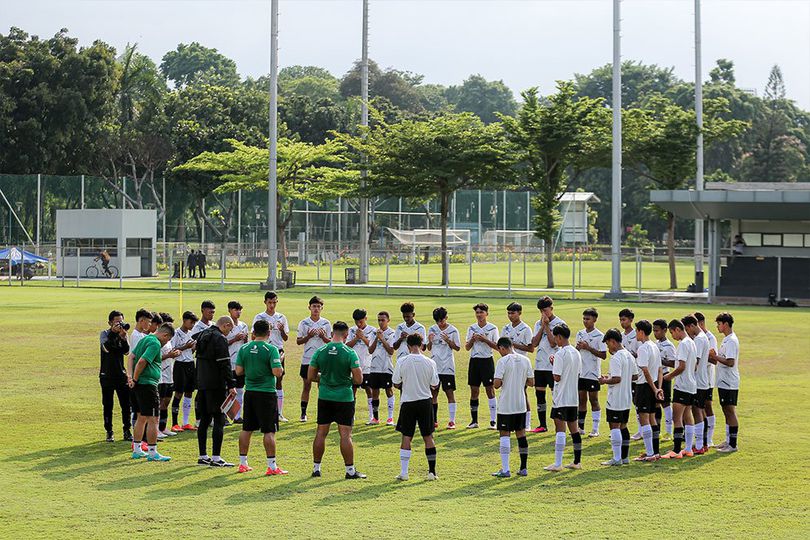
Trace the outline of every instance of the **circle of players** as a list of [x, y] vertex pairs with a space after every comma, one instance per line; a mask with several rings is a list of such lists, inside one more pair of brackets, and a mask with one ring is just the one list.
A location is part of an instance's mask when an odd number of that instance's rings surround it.
[[[318, 426], [313, 447], [313, 476], [320, 476], [326, 436], [332, 423], [338, 424], [347, 479], [366, 478], [355, 467], [351, 435], [358, 389], [366, 393], [369, 425], [394, 425], [402, 434], [399, 480], [408, 480], [411, 445], [417, 425], [425, 444], [429, 480], [437, 480], [434, 430], [438, 428], [439, 394], [444, 393], [448, 403], [448, 430], [456, 429], [455, 355], [463, 346], [470, 354], [468, 374], [470, 429], [479, 428], [480, 389], [483, 385], [489, 408], [489, 429], [499, 431], [501, 467], [493, 476], [510, 477], [511, 433], [516, 435], [520, 460], [518, 476], [528, 475], [528, 433], [547, 433], [547, 388], [551, 391], [550, 415], [556, 431], [554, 461], [544, 470], [580, 469], [587, 410], [590, 405], [592, 428], [587, 437], [599, 437], [602, 413], [599, 395], [602, 386], [607, 386], [605, 413], [613, 455], [602, 466], [629, 465], [630, 440], [643, 440], [644, 452], [633, 461], [645, 462], [692, 457], [713, 448], [725, 454], [737, 451], [738, 423], [736, 413], [739, 385], [739, 342], [733, 330], [734, 317], [725, 311], [715, 317], [716, 328], [723, 337], [719, 346], [702, 313], [696, 312], [679, 319], [635, 320], [632, 309], [618, 311], [620, 327], [601, 332], [595, 307], [582, 312], [582, 328], [573, 335], [569, 326], [554, 313], [553, 299], [544, 295], [536, 304], [541, 316], [532, 329], [522, 318], [523, 307], [515, 301], [506, 307], [509, 322], [500, 330], [488, 320], [489, 308], [484, 302], [473, 306], [476, 322], [468, 327], [464, 341], [443, 306], [432, 310], [434, 324], [427, 328], [416, 320], [414, 303], [406, 302], [400, 308], [402, 322], [392, 328], [389, 312], [376, 313], [377, 327], [368, 324], [366, 310], [353, 311], [353, 326], [323, 318], [324, 301], [315, 295], [308, 303], [310, 315], [298, 324], [296, 343], [303, 348], [299, 375], [303, 380], [299, 420], [306, 423], [312, 383], [319, 383]], [[188, 431], [197, 431], [200, 466], [234, 467], [220, 456], [224, 427], [230, 420], [243, 426], [239, 437], [240, 473], [251, 471], [247, 458], [252, 432], [261, 430], [267, 457], [266, 475], [288, 474], [275, 461], [275, 434], [283, 417], [284, 346], [291, 332], [286, 317], [277, 311], [278, 295], [272, 291], [265, 294], [265, 311], [256, 315], [250, 328], [242, 319], [242, 306], [234, 301], [228, 303], [228, 315], [215, 320], [214, 302], [203, 301], [200, 317], [187, 310], [176, 328], [170, 315], [139, 309], [131, 335], [120, 311], [110, 312], [108, 329], [101, 333], [101, 380], [107, 441], [113, 442], [112, 421], [113, 393], [119, 393], [125, 440], [132, 440], [132, 458], [158, 462], [171, 459], [157, 452], [157, 441]], [[725, 441], [714, 447], [714, 387], [725, 418]], [[527, 390], [534, 387], [538, 425], [532, 429], [532, 409]], [[573, 461], [563, 467], [568, 432], [573, 445]], [[399, 422], [394, 423], [395, 387], [401, 390]], [[634, 406], [639, 431], [631, 437], [628, 424]], [[207, 454], [208, 430], [212, 426], [213, 454]], [[659, 442], [672, 440], [672, 449], [662, 453]], [[387, 414], [380, 416], [381, 395], [386, 397]], [[609, 358], [607, 373], [601, 373], [602, 361]], [[192, 424], [189, 417], [193, 406], [197, 422]], [[527, 355], [536, 353], [533, 367]]]

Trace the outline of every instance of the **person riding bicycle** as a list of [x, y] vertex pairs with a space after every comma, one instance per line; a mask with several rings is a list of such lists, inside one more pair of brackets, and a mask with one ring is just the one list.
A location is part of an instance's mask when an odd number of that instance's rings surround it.
[[99, 254], [93, 261], [99, 261], [100, 259], [104, 271], [107, 276], [112, 275], [108, 267], [111, 259], [110, 255], [106, 249], [103, 249]]

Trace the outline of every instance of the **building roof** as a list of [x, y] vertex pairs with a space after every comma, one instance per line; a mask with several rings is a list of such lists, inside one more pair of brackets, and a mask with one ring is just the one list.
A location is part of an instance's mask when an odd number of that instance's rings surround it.
[[591, 192], [565, 192], [558, 201], [563, 202], [574, 202], [597, 203], [602, 201], [598, 198], [595, 194]]
[[[754, 220], [799, 221], [810, 220], [810, 188], [800, 189], [775, 189], [767, 190], [759, 183], [755, 188], [741, 189], [718, 189], [714, 187], [705, 191], [683, 190], [654, 190], [650, 192], [650, 201], [681, 218], [698, 219], [743, 219]], [[740, 184], [727, 184], [731, 186], [740, 186]]]

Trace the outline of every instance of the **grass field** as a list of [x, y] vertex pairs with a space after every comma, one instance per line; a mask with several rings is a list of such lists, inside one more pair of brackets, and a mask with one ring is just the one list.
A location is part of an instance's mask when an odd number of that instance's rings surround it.
[[[605, 424], [600, 438], [584, 441], [583, 470], [552, 475], [541, 470], [553, 460], [553, 435], [530, 435], [529, 477], [498, 480], [488, 475], [499, 468], [498, 435], [488, 430], [437, 431], [439, 482], [422, 481], [426, 465], [420, 442], [415, 443], [410, 482], [397, 484], [399, 435], [392, 428], [357, 426], [354, 437], [357, 467], [370, 476], [366, 481], [345, 482], [335, 432], [328, 441], [323, 478], [310, 479], [313, 424], [285, 423], [278, 435], [278, 462], [291, 473], [285, 477], [262, 477], [263, 453], [256, 439], [250, 453], [255, 472], [238, 476], [234, 470], [196, 467], [196, 437], [186, 432], [161, 445], [161, 452], [174, 457], [170, 463], [131, 462], [127, 443], [103, 443], [98, 367], [98, 335], [111, 308], [122, 309], [130, 319], [141, 305], [176, 314], [183, 308], [197, 308], [204, 296], [216, 301], [220, 314], [230, 298], [244, 303], [246, 318], [263, 309], [261, 292], [185, 293], [181, 307], [177, 292], [13, 287], [0, 290], [3, 309], [0, 318], [0, 449], [0, 536], [7, 538], [114, 538], [127, 536], [177, 538], [286, 537], [290, 538], [367, 537], [517, 538], [530, 536], [637, 537], [807, 538], [810, 533], [810, 471], [804, 459], [810, 444], [810, 431], [803, 407], [810, 390], [810, 368], [805, 359], [809, 345], [810, 311], [733, 307], [741, 343], [740, 452], [732, 455], [710, 454], [688, 460], [605, 469], [598, 464], [611, 453]], [[357, 303], [372, 311], [385, 308], [395, 314], [403, 297], [326, 295], [324, 317], [346, 320]], [[433, 306], [445, 304], [459, 329], [473, 322], [472, 298], [417, 298], [417, 319], [427, 323]], [[285, 292], [278, 307], [294, 324], [306, 315], [306, 300], [314, 291]], [[637, 318], [682, 316], [691, 307], [677, 304], [636, 304]], [[285, 379], [286, 415], [294, 418], [301, 384], [295, 375]], [[558, 302], [557, 313], [577, 329], [585, 302]], [[614, 325], [620, 304], [599, 300], [602, 330]], [[224, 458], [237, 460], [237, 428], [226, 428]], [[459, 386], [459, 424], [468, 421], [468, 389]], [[505, 324], [504, 301], [491, 302], [493, 323]], [[458, 380], [466, 380], [467, 354], [457, 354]], [[288, 365], [297, 371], [300, 347], [289, 346]], [[440, 426], [447, 422], [447, 403], [440, 398]], [[533, 322], [537, 311], [528, 304], [525, 317]], [[356, 419], [365, 420], [365, 403], [361, 400]], [[722, 439], [722, 415], [718, 412], [717, 440]], [[631, 456], [644, 447], [639, 441], [631, 446]], [[719, 309], [708, 305], [709, 317]], [[513, 468], [519, 458], [513, 447]], [[573, 452], [569, 441], [565, 459]]]

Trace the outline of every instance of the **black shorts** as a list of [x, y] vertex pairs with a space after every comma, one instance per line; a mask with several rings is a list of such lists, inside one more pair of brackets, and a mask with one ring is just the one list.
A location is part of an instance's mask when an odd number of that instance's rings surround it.
[[612, 423], [625, 424], [629, 421], [630, 409], [617, 411], [617, 410], [606, 409], [606, 418], [608, 423]]
[[393, 384], [392, 379], [392, 374], [388, 373], [369, 373], [369, 386], [373, 389], [388, 389], [392, 388]]
[[138, 405], [138, 399], [134, 388], [132, 388], [129, 393], [130, 407], [131, 413], [137, 416], [140, 412]]
[[306, 380], [308, 377], [309, 364], [304, 365], [303, 363], [300, 367], [299, 371], [299, 375], [302, 379]]
[[371, 388], [370, 383], [370, 373], [363, 373], [362, 378], [363, 376], [362, 382], [358, 385], [353, 384], [353, 389], [357, 391], [358, 388], [369, 389]]
[[693, 406], [697, 407], [702, 409], [705, 408], [706, 401], [711, 401], [711, 389], [698, 389], [695, 395]]
[[713, 388], [709, 388], [707, 391], [706, 397], [706, 401], [711, 402], [713, 401], [713, 394], [714, 390]]
[[456, 391], [456, 384], [455, 375], [451, 374], [439, 374], [440, 386], [441, 390], [446, 391]]
[[636, 411], [639, 413], [651, 413], [655, 412], [657, 405], [654, 392], [648, 384], [633, 384], [636, 386], [635, 401]]
[[[569, 407], [552, 407], [550, 416], [551, 418], [561, 420], [565, 422], [574, 422], [578, 420], [578, 406], [571, 406]], [[524, 426], [525, 424], [525, 414], [524, 416]]]
[[497, 414], [497, 427], [499, 431], [506, 431], [513, 432], [525, 430], [526, 426], [526, 413], [517, 413], [515, 414]]
[[595, 392], [599, 392], [601, 387], [599, 381], [591, 379], [579, 378], [578, 381], [578, 391]]
[[259, 430], [263, 433], [275, 433], [279, 427], [277, 401], [277, 394], [274, 392], [269, 392], [251, 391], [249, 390], [244, 393], [242, 416], [243, 420], [242, 431], [254, 431]]
[[196, 396], [196, 409], [200, 414], [205, 413], [212, 415], [222, 414], [221, 407], [226, 398], [227, 394], [226, 389], [210, 389], [206, 390], [198, 390]]
[[168, 398], [173, 396], [174, 392], [174, 387], [173, 383], [159, 383], [158, 388], [158, 393], [160, 398]]
[[738, 402], [738, 396], [739, 390], [733, 389], [735, 390], [718, 388], [718, 393], [719, 399], [721, 406], [730, 405], [736, 406]]
[[540, 370], [535, 370], [534, 373], [535, 384], [535, 388], [542, 388], [547, 387], [553, 390], [554, 386], [554, 382], [553, 375], [552, 371]]
[[414, 437], [416, 425], [418, 424], [421, 436], [424, 437], [431, 435], [434, 431], [434, 421], [432, 404], [432, 400], [430, 398], [421, 400], [402, 403], [401, 405], [396, 428], [404, 437]]
[[339, 425], [348, 426], [353, 426], [355, 407], [355, 401], [345, 402], [339, 402], [335, 401], [318, 399], [317, 420], [317, 425], [328, 425], [334, 422]]
[[684, 392], [674, 388], [672, 402], [684, 405], [689, 406], [693, 405], [695, 401], [695, 394]]
[[237, 375], [235, 369], [232, 373], [232, 374], [236, 381], [235, 388], [244, 388], [245, 386], [245, 375]]
[[663, 404], [665, 407], [671, 405], [672, 385], [672, 380], [663, 380], [662, 387], [664, 393], [664, 397]]
[[494, 360], [492, 356], [487, 358], [470, 358], [468, 374], [468, 385], [472, 387], [478, 387], [482, 385], [488, 387], [493, 385], [494, 375]]
[[194, 362], [185, 362], [175, 361], [173, 371], [174, 388], [176, 392], [181, 392], [185, 393], [192, 392], [196, 387], [196, 370]]
[[159, 417], [159, 402], [158, 387], [153, 385], [143, 384], [136, 384], [134, 388], [134, 392], [137, 401], [139, 415]]

